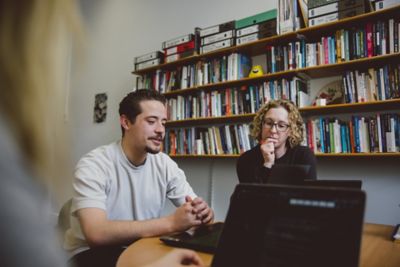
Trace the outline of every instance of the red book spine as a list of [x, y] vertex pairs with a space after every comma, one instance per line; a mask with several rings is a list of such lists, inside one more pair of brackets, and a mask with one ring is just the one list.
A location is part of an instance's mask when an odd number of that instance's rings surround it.
[[366, 25], [367, 49], [367, 55], [368, 57], [372, 57], [373, 55], [373, 48], [372, 31], [372, 23], [367, 23]]

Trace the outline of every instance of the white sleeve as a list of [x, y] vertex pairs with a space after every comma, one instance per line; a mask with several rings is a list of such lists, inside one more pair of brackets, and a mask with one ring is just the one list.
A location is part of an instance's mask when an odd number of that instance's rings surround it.
[[167, 156], [167, 177], [168, 183], [167, 192], [167, 196], [176, 207], [178, 207], [185, 203], [185, 196], [189, 196], [193, 199], [197, 197], [192, 188], [187, 181], [185, 174], [178, 166], [174, 161]]
[[75, 170], [75, 175], [73, 185], [74, 195], [71, 212], [74, 212], [80, 209], [92, 207], [93, 208], [98, 208], [106, 210], [107, 172], [105, 162], [101, 160], [102, 156], [94, 153], [90, 153], [82, 158], [78, 163]]

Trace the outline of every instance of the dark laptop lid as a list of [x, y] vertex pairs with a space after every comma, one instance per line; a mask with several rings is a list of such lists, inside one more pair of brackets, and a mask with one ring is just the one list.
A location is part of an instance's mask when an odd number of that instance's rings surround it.
[[268, 179], [268, 184], [274, 184], [295, 185], [301, 185], [305, 179], [309, 179], [310, 165], [294, 164], [277, 164], [272, 167], [269, 180]]
[[310, 180], [306, 179], [303, 183], [304, 186], [314, 186], [331, 187], [348, 188], [357, 189], [361, 189], [362, 187], [362, 181], [360, 180]]
[[212, 264], [213, 267], [237, 266], [250, 266], [254, 267], [263, 266], [271, 267], [278, 266], [307, 266], [311, 267], [330, 266], [358, 266], [359, 252], [365, 201], [365, 194], [361, 190], [337, 189], [310, 187], [255, 184], [238, 184], [232, 197], [226, 220]]

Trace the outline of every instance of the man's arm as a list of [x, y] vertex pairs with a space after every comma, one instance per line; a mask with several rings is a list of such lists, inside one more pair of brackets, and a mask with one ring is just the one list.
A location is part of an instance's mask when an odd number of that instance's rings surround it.
[[157, 236], [170, 233], [187, 230], [191, 227], [200, 225], [203, 221], [197, 218], [192, 204], [187, 201], [172, 214], [168, 216], [154, 219], [139, 221], [122, 221], [108, 220], [106, 212], [104, 210], [97, 208], [84, 208], [77, 211], [82, 231], [89, 245], [92, 247], [96, 246], [128, 244], [140, 238], [145, 237]]

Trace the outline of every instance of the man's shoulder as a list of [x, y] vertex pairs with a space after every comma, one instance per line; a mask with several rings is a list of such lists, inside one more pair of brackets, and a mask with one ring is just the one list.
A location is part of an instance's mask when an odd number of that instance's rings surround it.
[[79, 162], [96, 161], [106, 162], [107, 161], [111, 161], [115, 160], [118, 154], [118, 150], [120, 149], [119, 145], [120, 146], [118, 141], [105, 145], [100, 146], [92, 150], [82, 157]]

